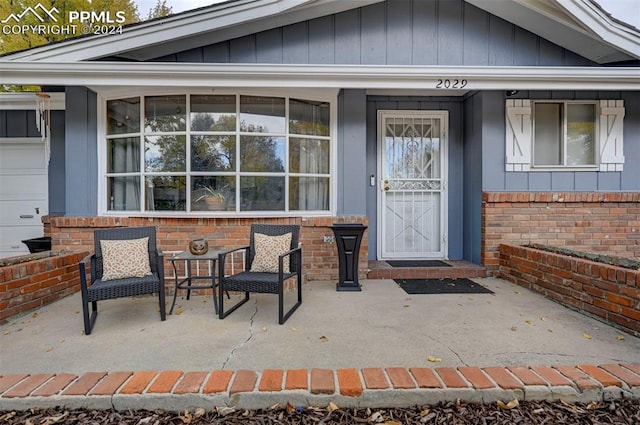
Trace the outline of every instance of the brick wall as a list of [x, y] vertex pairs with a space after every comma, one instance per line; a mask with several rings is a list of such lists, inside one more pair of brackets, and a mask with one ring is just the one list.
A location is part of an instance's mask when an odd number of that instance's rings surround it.
[[536, 243], [559, 246], [624, 257], [640, 257], [640, 192], [496, 192], [484, 192], [483, 196], [482, 209], [482, 247], [481, 262], [491, 271], [495, 271], [499, 263], [499, 245], [503, 243], [521, 244]]
[[[128, 226], [156, 226], [159, 247], [165, 252], [187, 250], [189, 241], [196, 238], [206, 238], [210, 248], [220, 248], [229, 249], [248, 244], [251, 224], [255, 222], [289, 224], [296, 224], [301, 226], [300, 240], [303, 245], [303, 271], [305, 280], [332, 280], [338, 278], [338, 261], [336, 243], [324, 243], [324, 236], [334, 236], [330, 227], [334, 222], [345, 223], [355, 222], [367, 224], [367, 218], [363, 216], [267, 218], [187, 218], [97, 217], [77, 217], [49, 216], [44, 219], [47, 236], [52, 236], [52, 250], [93, 251], [93, 233], [95, 229]], [[359, 269], [365, 271], [367, 267], [368, 232], [365, 231], [359, 257]], [[165, 270], [171, 272], [170, 265], [166, 263]]]
[[528, 247], [500, 244], [500, 251], [498, 276], [534, 291], [565, 305], [598, 317], [635, 335], [640, 337], [640, 271], [554, 253]]
[[5, 323], [7, 318], [48, 304], [80, 290], [78, 263], [88, 252], [81, 250], [75, 253], [64, 253], [30, 261], [0, 267], [0, 323]]

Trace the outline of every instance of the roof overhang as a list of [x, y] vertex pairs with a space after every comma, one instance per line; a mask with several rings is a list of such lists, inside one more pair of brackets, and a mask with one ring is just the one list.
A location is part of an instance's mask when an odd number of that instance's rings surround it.
[[93, 88], [122, 87], [193, 87], [338, 88], [439, 90], [443, 93], [459, 91], [483, 90], [640, 90], [640, 74], [637, 68], [613, 67], [472, 67], [353, 65], [279, 65], [251, 64], [151, 63], [96, 62], [66, 63], [29, 62], [5, 62], [0, 73], [0, 84], [67, 86], [85, 86]]
[[640, 59], [640, 34], [639, 30], [614, 18], [592, 0], [514, 0], [510, 1], [500, 0], [464, 0], [489, 13], [513, 23], [586, 58], [601, 64]]

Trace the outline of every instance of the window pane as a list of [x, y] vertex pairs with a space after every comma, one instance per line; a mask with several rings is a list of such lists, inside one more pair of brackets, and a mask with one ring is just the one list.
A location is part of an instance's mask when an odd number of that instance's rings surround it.
[[596, 113], [594, 104], [567, 104], [567, 165], [595, 165], [595, 125]]
[[196, 131], [236, 131], [236, 95], [193, 95], [191, 98], [191, 111], [190, 115], [191, 123], [190, 129]]
[[329, 178], [320, 177], [291, 177], [289, 187], [289, 206], [290, 210], [329, 210]]
[[145, 193], [146, 209], [152, 211], [185, 211], [186, 202], [185, 177], [175, 176], [146, 176]]
[[562, 117], [561, 113], [562, 105], [558, 103], [535, 103], [535, 124], [534, 147], [534, 165], [563, 165], [562, 154]]
[[145, 138], [145, 171], [152, 172], [186, 171], [186, 136], [149, 136]]
[[230, 135], [228, 136], [191, 136], [191, 171], [235, 171], [236, 137]]
[[241, 136], [240, 153], [240, 165], [241, 171], [252, 172], [284, 172], [285, 156], [285, 137], [255, 136]]
[[285, 177], [244, 176], [240, 177], [241, 191], [240, 207], [241, 211], [274, 211], [278, 210], [283, 211], [285, 206], [284, 193], [285, 195]]
[[129, 176], [125, 177], [109, 177], [107, 180], [108, 206], [108, 210], [117, 211], [125, 211], [140, 210], [140, 177], [136, 176]]
[[290, 124], [290, 133], [308, 135], [329, 136], [329, 107], [328, 103], [322, 102], [317, 102], [291, 99], [289, 104]]
[[289, 171], [295, 173], [302, 173], [325, 174], [329, 174], [329, 141], [325, 140], [291, 138], [289, 150]]
[[115, 173], [136, 172], [140, 171], [140, 137], [131, 138], [111, 139], [107, 141], [108, 157], [107, 171], [110, 173]]
[[192, 190], [191, 194], [192, 210], [197, 211], [206, 211], [235, 210], [235, 176], [204, 176], [202, 177], [192, 177]]
[[240, 131], [247, 132], [274, 133], [283, 133], [285, 130], [285, 99], [281, 98], [267, 97], [241, 96], [240, 101]]
[[134, 98], [120, 99], [107, 101], [107, 134], [116, 134], [135, 133], [140, 131], [140, 100], [139, 96]]
[[186, 95], [176, 95], [174, 96], [153, 96], [145, 98], [145, 132], [169, 132], [182, 131], [186, 130]]

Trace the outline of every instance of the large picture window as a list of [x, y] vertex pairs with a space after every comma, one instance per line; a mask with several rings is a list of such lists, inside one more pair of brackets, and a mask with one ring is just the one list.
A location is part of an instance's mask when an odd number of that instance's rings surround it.
[[181, 94], [158, 96], [140, 96], [106, 100], [106, 181], [107, 211], [174, 212], [288, 212], [307, 211], [328, 212], [330, 208], [331, 166], [330, 108], [328, 102], [291, 98], [262, 96]]

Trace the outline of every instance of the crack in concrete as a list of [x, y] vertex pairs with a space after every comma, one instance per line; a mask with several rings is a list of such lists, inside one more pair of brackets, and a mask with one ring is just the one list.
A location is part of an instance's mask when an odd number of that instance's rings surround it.
[[254, 318], [258, 311], [258, 307], [257, 298], [254, 298], [254, 305], [255, 309], [250, 318], [249, 327], [249, 335], [247, 339], [245, 339], [242, 343], [237, 346], [232, 348], [228, 356], [223, 363], [220, 370], [225, 370], [226, 366], [234, 355], [234, 353], [245, 345], [254, 337], [253, 324]]

